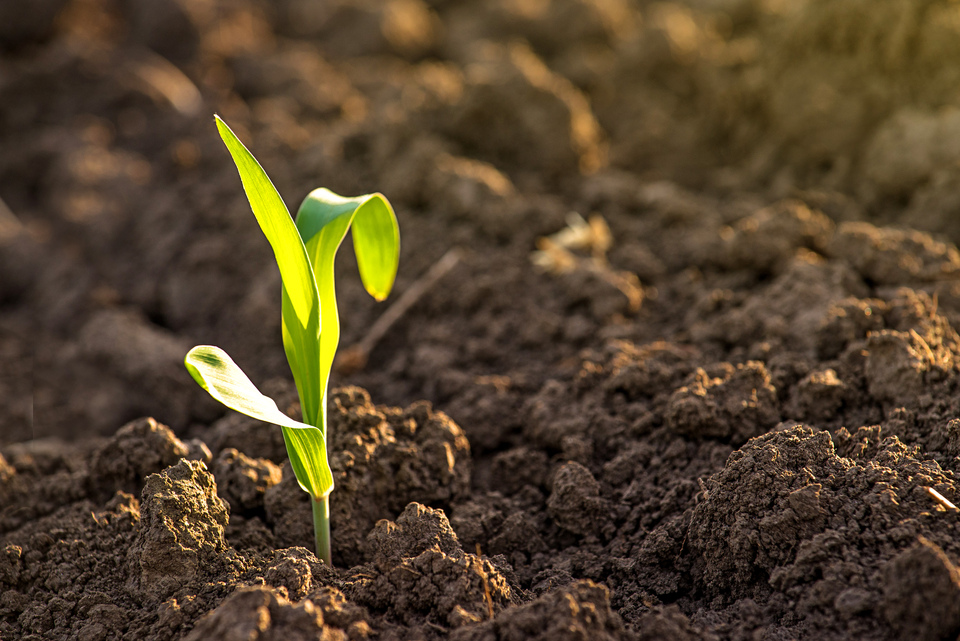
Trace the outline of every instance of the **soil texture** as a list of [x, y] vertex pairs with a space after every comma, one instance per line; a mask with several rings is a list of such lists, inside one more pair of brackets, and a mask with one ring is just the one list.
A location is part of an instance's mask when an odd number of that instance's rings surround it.
[[[270, 0], [40, 0], [0, 3], [0, 641], [245, 640], [663, 641], [946, 640], [960, 636], [960, 235], [960, 4], [946, 0], [676, 0]], [[403, 240], [395, 295], [378, 305], [363, 292], [349, 246], [337, 258], [342, 353], [329, 397], [333, 567], [315, 558], [309, 500], [292, 475], [280, 429], [225, 411], [192, 382], [181, 361], [193, 344], [221, 345], [285, 413], [299, 417], [299, 404], [280, 341], [280, 276], [214, 126], [219, 112], [258, 158], [291, 208], [318, 185], [346, 195], [382, 191], [396, 207]], [[410, 304], [383, 333], [370, 329], [405, 293]]]

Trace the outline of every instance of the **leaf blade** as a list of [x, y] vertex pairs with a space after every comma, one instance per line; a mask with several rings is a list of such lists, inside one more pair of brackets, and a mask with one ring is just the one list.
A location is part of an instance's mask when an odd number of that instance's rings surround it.
[[385, 197], [378, 193], [369, 196], [357, 209], [353, 223], [353, 241], [361, 278], [369, 294], [379, 301], [385, 300], [392, 289], [398, 268], [400, 243], [399, 228], [394, 211]]
[[326, 390], [340, 335], [339, 315], [336, 300], [334, 270], [336, 252], [353, 224], [355, 251], [357, 255], [361, 278], [367, 291], [377, 300], [383, 300], [389, 293], [394, 282], [399, 261], [399, 229], [395, 214], [388, 201], [380, 193], [351, 197], [343, 197], [325, 188], [313, 190], [305, 199], [298, 210], [296, 224], [308, 253], [321, 299], [319, 366], [322, 390]]
[[274, 253], [284, 285], [288, 291], [291, 303], [298, 319], [303, 326], [308, 326], [310, 317], [319, 306], [319, 298], [311, 272], [310, 263], [298, 231], [281, 197], [260, 164], [220, 117], [216, 116], [216, 124], [222, 139], [231, 155], [239, 172], [244, 189], [254, 214]]
[[[385, 299], [392, 288], [398, 268], [400, 243], [399, 228], [395, 213], [388, 200], [380, 192], [354, 197], [343, 197], [325, 188], [320, 188], [313, 191], [306, 197], [297, 213], [296, 224], [305, 245], [326, 226], [336, 219], [348, 215], [353, 228], [353, 240], [362, 282], [369, 294], [379, 301]], [[318, 264], [323, 256], [308, 249], [318, 287], [321, 279]], [[339, 247], [339, 242], [333, 252]]]
[[261, 393], [224, 350], [211, 345], [199, 345], [189, 350], [184, 360], [185, 366], [195, 381], [213, 397], [227, 407], [256, 419], [283, 427], [285, 440], [289, 438], [296, 446], [292, 449], [288, 447], [288, 453], [298, 481], [303, 489], [315, 497], [327, 496], [333, 489], [334, 482], [327, 459], [324, 435], [319, 428], [295, 420], [280, 412], [275, 402]]

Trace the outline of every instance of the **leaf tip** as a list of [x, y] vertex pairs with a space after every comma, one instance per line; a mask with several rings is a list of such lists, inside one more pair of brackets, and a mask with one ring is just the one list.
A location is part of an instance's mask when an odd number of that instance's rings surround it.
[[226, 123], [218, 114], [214, 114], [215, 123], [219, 133], [220, 133], [222, 138], [226, 135], [230, 135], [233, 133], [229, 126]]

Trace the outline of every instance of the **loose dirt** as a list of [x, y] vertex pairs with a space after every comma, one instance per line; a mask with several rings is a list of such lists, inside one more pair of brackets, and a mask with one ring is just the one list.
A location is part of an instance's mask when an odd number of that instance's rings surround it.
[[[954, 639], [960, 631], [960, 290], [960, 6], [946, 0], [635, 1], [631, 0], [332, 0], [46, 0], [0, 10], [0, 640], [255, 639], [643, 640]], [[334, 568], [316, 560], [308, 498], [293, 478], [279, 429], [223, 410], [189, 379], [181, 358], [196, 343], [220, 344], [294, 418], [300, 410], [280, 344], [279, 276], [211, 119], [220, 112], [258, 157], [291, 207], [318, 185], [349, 195], [381, 190], [398, 210], [403, 244], [396, 296], [408, 290], [453, 247], [461, 258], [374, 345], [364, 368], [336, 373], [330, 403]], [[343, 348], [360, 343], [385, 308], [365, 296], [347, 247], [337, 261]], [[539, 241], [571, 225], [571, 211], [594, 221], [588, 248], [552, 248]]]

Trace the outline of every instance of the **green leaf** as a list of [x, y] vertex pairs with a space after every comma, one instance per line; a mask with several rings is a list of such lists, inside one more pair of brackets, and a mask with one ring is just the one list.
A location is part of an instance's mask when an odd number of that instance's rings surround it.
[[356, 212], [353, 223], [353, 240], [361, 278], [368, 293], [379, 301], [384, 300], [392, 290], [398, 267], [400, 242], [398, 225], [394, 211], [387, 200], [380, 194], [373, 194], [360, 204]]
[[381, 194], [371, 194], [349, 198], [342, 197], [326, 189], [313, 190], [302, 203], [297, 215], [296, 224], [307, 250], [313, 269], [321, 302], [319, 356], [320, 383], [324, 398], [334, 357], [339, 342], [340, 328], [335, 288], [334, 263], [336, 253], [352, 223], [355, 250], [362, 281], [368, 292], [377, 300], [382, 300], [389, 294], [395, 280], [399, 258], [399, 229], [393, 209]]
[[[338, 218], [349, 216], [348, 227], [353, 223], [353, 242], [362, 281], [369, 294], [379, 301], [386, 298], [392, 288], [398, 268], [400, 242], [398, 222], [391, 205], [382, 194], [377, 193], [348, 198], [340, 196], [324, 188], [313, 190], [302, 203], [297, 215], [296, 224], [305, 245], [329, 223]], [[319, 256], [308, 248], [318, 285], [321, 279], [317, 264]], [[343, 237], [341, 236], [332, 252], [326, 256], [332, 259]]]
[[292, 305], [301, 324], [305, 326], [309, 324], [309, 319], [318, 305], [318, 296], [314, 282], [310, 275], [310, 267], [303, 244], [288, 211], [276, 189], [259, 163], [221, 118], [216, 115], [216, 122], [219, 132], [237, 167], [247, 196], [254, 214], [272, 248], [281, 273], [282, 280], [289, 294]]
[[283, 427], [285, 440], [293, 469], [302, 488], [316, 498], [326, 496], [333, 490], [334, 482], [327, 458], [324, 434], [317, 428], [292, 419], [280, 412], [275, 402], [261, 393], [224, 350], [214, 346], [202, 345], [189, 350], [184, 361], [187, 369], [195, 381], [200, 385], [214, 398], [229, 408], [256, 419]]
[[282, 299], [283, 343], [300, 398], [304, 421], [325, 431], [325, 410], [323, 398], [325, 390], [319, 368], [320, 299], [309, 258], [298, 230], [279, 194], [260, 164], [222, 120], [216, 116], [217, 128], [237, 167], [252, 210], [273, 251], [280, 270], [283, 287]]

